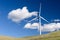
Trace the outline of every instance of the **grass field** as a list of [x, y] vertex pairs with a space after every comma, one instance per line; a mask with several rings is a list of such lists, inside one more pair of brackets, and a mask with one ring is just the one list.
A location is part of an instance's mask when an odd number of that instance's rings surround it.
[[53, 32], [48, 34], [43, 35], [39, 36], [41, 35], [36, 36], [32, 36], [21, 38], [16, 38], [4, 36], [0, 36], [0, 40], [60, 40], [60, 31], [55, 31], [57, 32]]

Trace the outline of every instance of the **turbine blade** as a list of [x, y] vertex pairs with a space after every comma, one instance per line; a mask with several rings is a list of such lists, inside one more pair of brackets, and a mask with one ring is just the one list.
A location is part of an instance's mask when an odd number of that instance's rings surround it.
[[49, 23], [46, 19], [41, 16], [40, 15], [41, 19], [42, 19], [47, 22]]
[[27, 21], [30, 22], [37, 19], [37, 17], [35, 18], [31, 19], [33, 20]]

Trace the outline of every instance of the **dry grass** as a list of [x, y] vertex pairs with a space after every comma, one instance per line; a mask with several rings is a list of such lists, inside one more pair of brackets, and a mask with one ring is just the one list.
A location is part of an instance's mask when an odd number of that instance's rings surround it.
[[38, 36], [33, 36], [21, 38], [14, 38], [10, 37], [0, 36], [0, 40], [60, 40], [60, 31], [55, 32], [44, 35]]

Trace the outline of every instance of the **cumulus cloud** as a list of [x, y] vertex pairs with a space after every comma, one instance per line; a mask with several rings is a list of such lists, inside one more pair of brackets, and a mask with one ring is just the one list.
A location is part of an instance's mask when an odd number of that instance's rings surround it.
[[27, 23], [24, 27], [24, 28], [31, 29], [37, 29], [39, 25], [39, 23], [35, 23], [31, 24], [32, 23]]
[[42, 31], [46, 32], [50, 32], [55, 31], [55, 25], [57, 24], [53, 23], [49, 23], [51, 24], [44, 24], [43, 27]]
[[[41, 31], [44, 32], [51, 32], [55, 31], [60, 30], [60, 23], [51, 23], [47, 24], [41, 25]], [[38, 29], [39, 25], [39, 23], [35, 23], [31, 24], [32, 23], [27, 23], [24, 27], [24, 28], [33, 29]]]
[[54, 20], [55, 22], [60, 21], [60, 19], [56, 19]]
[[15, 22], [19, 22], [25, 19], [33, 16], [37, 16], [38, 11], [37, 13], [37, 11], [29, 12], [27, 8], [28, 7], [24, 7], [21, 9], [19, 8], [15, 10], [10, 11], [8, 14], [8, 18]]

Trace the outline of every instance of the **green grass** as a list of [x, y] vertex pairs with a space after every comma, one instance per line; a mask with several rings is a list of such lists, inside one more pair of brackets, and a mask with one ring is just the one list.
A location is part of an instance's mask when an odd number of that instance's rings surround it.
[[0, 36], [0, 40], [60, 40], [60, 31], [56, 31], [58, 32], [54, 32], [47, 34], [43, 35], [39, 36], [41, 35], [36, 36], [32, 36], [20, 38], [16, 38], [10, 37]]

